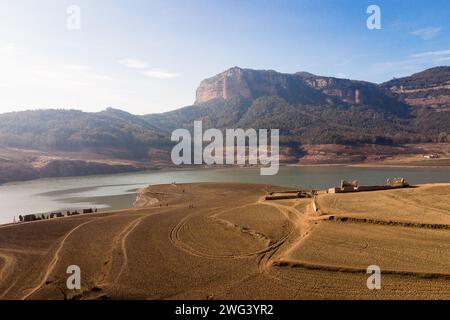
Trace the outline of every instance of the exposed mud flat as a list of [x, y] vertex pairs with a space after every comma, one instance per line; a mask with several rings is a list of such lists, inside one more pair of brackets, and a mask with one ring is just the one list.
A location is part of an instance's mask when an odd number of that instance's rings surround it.
[[[294, 199], [265, 202], [264, 195], [284, 188], [264, 185], [198, 183], [187, 184], [156, 185], [141, 190], [134, 208], [103, 213], [12, 225], [0, 227], [0, 299], [303, 299], [450, 299], [450, 230], [445, 226], [450, 225], [450, 184], [424, 185], [417, 188], [350, 194], [321, 195], [315, 199], [318, 210], [313, 210], [312, 199]], [[70, 264], [81, 267], [82, 289], [73, 291], [66, 288], [67, 268]], [[370, 265], [379, 265], [382, 273], [382, 290], [368, 290], [366, 268]], [[445, 227], [441, 228], [428, 227], [434, 224]]]

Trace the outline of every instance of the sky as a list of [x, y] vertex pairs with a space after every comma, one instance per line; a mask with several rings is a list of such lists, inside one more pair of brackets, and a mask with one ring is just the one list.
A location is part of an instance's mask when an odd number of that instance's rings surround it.
[[[75, 109], [94, 112], [110, 107], [122, 109], [135, 114], [144, 114], [164, 112], [192, 104], [195, 99], [195, 91], [201, 81], [234, 66], [256, 69], [269, 69], [289, 73], [304, 71], [322, 75], [370, 81], [378, 83], [440, 65], [450, 65], [450, 0], [421, 1], [405, 0], [291, 0], [63, 0], [0, 0], [0, 113], [32, 109], [56, 108]], [[380, 7], [380, 29], [368, 29], [367, 20], [372, 13], [366, 13], [370, 4]]]

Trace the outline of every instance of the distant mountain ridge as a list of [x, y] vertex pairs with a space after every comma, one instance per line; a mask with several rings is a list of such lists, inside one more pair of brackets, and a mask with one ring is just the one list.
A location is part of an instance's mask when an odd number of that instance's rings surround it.
[[[0, 115], [0, 146], [46, 150], [118, 149], [124, 158], [147, 158], [149, 148], [168, 148], [172, 144], [168, 138], [175, 128], [191, 128], [194, 120], [202, 120], [205, 128], [212, 127], [221, 129], [241, 127], [264, 128], [280, 128], [282, 136], [281, 141], [305, 144], [330, 143], [344, 144], [367, 143], [380, 143], [435, 142], [442, 140], [444, 135], [450, 133], [450, 111], [445, 101], [450, 100], [450, 67], [439, 67], [426, 70], [408, 77], [392, 80], [379, 85], [368, 82], [313, 75], [304, 71], [291, 74], [281, 73], [271, 70], [256, 70], [233, 67], [217, 75], [202, 81], [197, 90], [195, 104], [166, 113], [137, 116], [121, 110], [109, 108], [103, 112], [89, 113], [73, 110], [42, 110], [6, 113]], [[440, 100], [439, 109], [433, 102]]]
[[396, 79], [381, 84], [382, 87], [391, 91], [402, 101], [412, 106], [430, 107], [438, 111], [450, 111], [450, 67], [440, 66], [416, 73], [410, 76]]
[[381, 84], [315, 75], [305, 72], [291, 74], [281, 73], [271, 70], [256, 70], [235, 67], [202, 81], [197, 90], [195, 104], [169, 112], [139, 116], [117, 109], [109, 108], [100, 112], [89, 113], [75, 110], [52, 109], [5, 113], [0, 115], [0, 172], [6, 173], [0, 182], [13, 180], [16, 175], [24, 178], [81, 173], [129, 171], [170, 165], [170, 151], [174, 143], [170, 139], [171, 132], [179, 127], [191, 130], [195, 120], [202, 120], [204, 128], [217, 128], [223, 130], [227, 128], [280, 128], [280, 141], [283, 159], [292, 162], [297, 162], [301, 159], [316, 159], [315, 154], [304, 155], [309, 152], [320, 152], [313, 145], [346, 146], [356, 151], [350, 151], [346, 148], [326, 147], [334, 152], [324, 161], [356, 161], [410, 151], [402, 146], [408, 143], [450, 142], [450, 67], [440, 67], [429, 69], [411, 76], [392, 80]]
[[152, 144], [156, 146], [163, 140], [163, 135], [149, 123], [140, 117], [120, 110], [110, 108], [96, 113], [88, 113], [76, 110], [53, 109], [15, 112], [0, 114], [0, 146], [23, 148], [30, 148], [42, 150], [57, 150], [74, 151], [88, 148], [100, 150], [109, 148], [126, 151], [125, 157], [142, 155], [142, 148]]
[[390, 113], [406, 113], [408, 108], [405, 104], [399, 102], [388, 90], [374, 83], [314, 75], [306, 72], [299, 72], [292, 74], [281, 73], [271, 70], [256, 70], [233, 67], [213, 77], [203, 80], [197, 89], [195, 105], [199, 105], [215, 99], [229, 100], [238, 97], [253, 100], [265, 96], [278, 96], [290, 103], [306, 105], [370, 105]]
[[[196, 92], [195, 105], [160, 114], [143, 116], [147, 121], [164, 131], [182, 127], [189, 129], [195, 119], [202, 119], [206, 127], [214, 127], [222, 129], [229, 127], [280, 128], [283, 135], [282, 141], [296, 142], [302, 144], [333, 143], [344, 144], [367, 143], [393, 143], [436, 142], [446, 138], [450, 130], [450, 112], [436, 113], [430, 104], [410, 105], [407, 100], [399, 96], [394, 87], [386, 83], [380, 85], [368, 82], [313, 75], [306, 72], [299, 72], [292, 74], [281, 73], [271, 70], [256, 70], [234, 67], [201, 82]], [[450, 80], [450, 76], [445, 72], [449, 67], [428, 69], [422, 73], [421, 81], [427, 83], [428, 76], [433, 86], [445, 86]], [[450, 94], [443, 92], [445, 97], [450, 98]]]
[[196, 92], [196, 98], [195, 105], [199, 105], [214, 99], [220, 98], [227, 100], [238, 97], [244, 98], [252, 100], [264, 96], [272, 96], [276, 95], [282, 97], [288, 101], [300, 101], [305, 104], [318, 103], [326, 103], [326, 101], [320, 93], [312, 89], [297, 76], [289, 74], [281, 73], [271, 70], [260, 70], [244, 69], [237, 67], [233, 67], [211, 78], [206, 79], [201, 82]]

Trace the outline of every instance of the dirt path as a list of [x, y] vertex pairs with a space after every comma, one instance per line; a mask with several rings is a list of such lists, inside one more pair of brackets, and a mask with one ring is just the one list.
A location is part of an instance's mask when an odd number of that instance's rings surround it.
[[128, 265], [128, 258], [126, 246], [126, 242], [128, 237], [144, 219], [154, 215], [155, 214], [151, 214], [149, 215], [145, 215], [135, 220], [125, 228], [122, 232], [123, 236], [121, 237], [120, 244], [123, 260], [121, 267], [116, 277], [115, 278], [114, 283], [117, 283]]
[[[112, 299], [133, 298], [137, 299], [186, 298], [200, 299], [207, 298], [260, 298], [303, 299], [352, 297], [371, 299], [373, 292], [366, 292], [366, 270], [360, 260], [377, 245], [379, 239], [389, 254], [391, 234], [401, 227], [414, 227], [409, 224], [379, 220], [368, 217], [351, 217], [351, 211], [346, 216], [329, 214], [323, 215], [313, 209], [312, 199], [266, 200], [264, 195], [278, 187], [262, 189], [258, 186], [212, 184], [153, 186], [147, 190], [147, 197], [159, 196], [162, 204], [104, 213], [94, 217], [86, 215], [62, 224], [51, 221], [38, 222], [31, 227], [11, 226], [0, 231], [0, 239], [5, 239], [0, 250], [0, 297], [30, 299], [43, 297], [48, 298]], [[399, 248], [392, 257], [378, 253], [384, 259], [391, 259], [383, 272], [387, 275], [386, 289], [377, 296], [382, 298], [409, 297], [448, 297], [450, 276], [445, 269], [445, 261], [434, 259], [435, 265], [427, 265], [427, 259], [416, 259], [426, 267], [419, 268], [411, 264], [395, 264], [398, 259], [417, 257], [414, 251], [403, 252], [404, 244], [392, 243]], [[444, 234], [431, 239], [426, 236], [441, 225], [427, 225], [404, 231], [398, 237], [427, 242], [417, 250], [426, 257], [432, 254], [447, 256], [448, 243], [439, 240], [448, 238], [447, 225], [437, 232]], [[64, 285], [65, 277], [63, 265], [75, 257], [83, 269], [83, 290], [69, 292]], [[373, 241], [364, 230], [374, 227], [383, 228], [383, 224], [388, 224], [386, 239], [375, 231]], [[412, 282], [415, 290], [400, 285]], [[10, 242], [12, 235], [19, 240]], [[353, 237], [353, 228], [359, 232]]]
[[4, 261], [4, 265], [0, 271], [0, 284], [12, 273], [17, 260], [14, 256], [10, 255], [0, 252], [0, 258]]
[[48, 278], [53, 271], [59, 259], [60, 253], [62, 250], [64, 246], [65, 241], [76, 231], [80, 228], [87, 224], [91, 223], [97, 220], [93, 219], [82, 223], [69, 231], [61, 241], [52, 258], [50, 262], [46, 268], [46, 271], [40, 282], [34, 287], [28, 290], [30, 291], [22, 297], [21, 300], [25, 300], [36, 292], [45, 284], [48, 279]]

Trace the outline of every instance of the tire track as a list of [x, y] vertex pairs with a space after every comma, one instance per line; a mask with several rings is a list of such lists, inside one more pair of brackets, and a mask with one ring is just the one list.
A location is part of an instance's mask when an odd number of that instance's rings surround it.
[[15, 264], [16, 264], [17, 260], [14, 256], [5, 254], [0, 252], [0, 258], [2, 258], [4, 262], [4, 265], [0, 271], [0, 283], [4, 282], [9, 275], [13, 272]]
[[138, 214], [136, 219], [134, 219], [130, 222], [125, 225], [124, 229], [120, 231], [120, 233], [113, 238], [111, 247], [109, 251], [109, 256], [104, 263], [101, 269], [100, 274], [96, 279], [96, 284], [97, 282], [98, 286], [103, 286], [108, 284], [107, 278], [108, 279], [111, 273], [112, 263], [114, 259], [114, 252], [119, 246], [119, 242], [120, 242], [122, 238], [124, 233], [128, 230], [128, 228], [132, 225], [139, 219], [144, 215], [142, 214]]
[[159, 213], [153, 213], [155, 214], [145, 215], [135, 220], [130, 224], [122, 231], [123, 235], [120, 241], [120, 246], [122, 253], [123, 261], [120, 269], [116, 277], [115, 278], [114, 283], [118, 283], [119, 280], [121, 276], [127, 267], [128, 265], [128, 256], [126, 248], [126, 242], [128, 237], [144, 219]]
[[[247, 258], [264, 254], [280, 247], [287, 240], [294, 230], [292, 227], [287, 234], [276, 242], [262, 249], [242, 254], [210, 254], [199, 251], [190, 245], [186, 244], [181, 238], [181, 233], [191, 218], [200, 213], [194, 213], [189, 215], [180, 220], [180, 221], [175, 227], [171, 229], [169, 236], [170, 241], [178, 248], [184, 251], [189, 254], [197, 257], [213, 259], [240, 259]], [[263, 197], [252, 203], [246, 204], [241, 206], [223, 210], [217, 213], [210, 215], [209, 217], [217, 219], [219, 215], [229, 211], [256, 205], [261, 204]], [[277, 208], [282, 214], [287, 215], [284, 211]], [[217, 208], [212, 208], [214, 209], [209, 209], [209, 211], [215, 210]], [[220, 219], [224, 221], [226, 220]]]
[[59, 259], [60, 252], [62, 251], [65, 241], [76, 231], [80, 228], [87, 224], [91, 223], [95, 221], [99, 221], [97, 219], [93, 219], [82, 223], [69, 231], [60, 242], [60, 243], [46, 269], [47, 269], [41, 281], [34, 287], [30, 289], [27, 289], [30, 291], [22, 297], [21, 300], [25, 300], [39, 290], [45, 284], [48, 279], [48, 278], [53, 271]]

